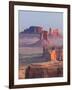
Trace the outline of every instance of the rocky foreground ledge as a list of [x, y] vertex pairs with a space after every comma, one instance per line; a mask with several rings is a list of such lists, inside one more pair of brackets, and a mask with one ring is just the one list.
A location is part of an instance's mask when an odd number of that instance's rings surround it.
[[35, 63], [28, 65], [25, 69], [24, 66], [20, 68], [22, 68], [22, 70], [20, 69], [19, 71], [21, 72], [19, 73], [20, 77], [19, 75], [20, 79], [29, 78], [42, 78], [55, 77], [62, 77], [63, 75], [63, 61], [48, 61], [50, 62], [39, 63]]

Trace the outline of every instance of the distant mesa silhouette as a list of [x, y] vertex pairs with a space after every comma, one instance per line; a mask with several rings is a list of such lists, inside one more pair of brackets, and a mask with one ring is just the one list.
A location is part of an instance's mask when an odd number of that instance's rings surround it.
[[[24, 31], [20, 32], [20, 35], [23, 36], [25, 34], [42, 34], [46, 31], [44, 29], [43, 31], [43, 27], [39, 26], [31, 26], [28, 28], [24, 29]], [[56, 28], [56, 29], [49, 28], [48, 32], [47, 30], [46, 30], [47, 35], [52, 37], [56, 37], [63, 38], [63, 35], [58, 31], [60, 30]]]
[[32, 33], [35, 34], [33, 33], [37, 34], [42, 32], [42, 27], [38, 26], [30, 26], [29, 28], [25, 29], [24, 28], [24, 33], [30, 33], [28, 34]]
[[[44, 38], [45, 37], [46, 37], [48, 41], [48, 45], [49, 47], [52, 46], [56, 46], [56, 47], [64, 45], [63, 44], [63, 38], [59, 31], [59, 29], [51, 29], [51, 27], [48, 31], [44, 31], [42, 27], [38, 26], [31, 26], [27, 29], [25, 29], [22, 33], [21, 31], [19, 37], [21, 42], [20, 45], [20, 46], [25, 47], [42, 47], [42, 41]], [[25, 42], [22, 42], [26, 40], [28, 43], [29, 39], [31, 39], [30, 43], [31, 41], [31, 44], [29, 44]], [[35, 41], [34, 38], [37, 39], [39, 40], [35, 42], [32, 41]], [[22, 38], [23, 41], [21, 41]], [[45, 33], [45, 34], [44, 35], [44, 33]]]

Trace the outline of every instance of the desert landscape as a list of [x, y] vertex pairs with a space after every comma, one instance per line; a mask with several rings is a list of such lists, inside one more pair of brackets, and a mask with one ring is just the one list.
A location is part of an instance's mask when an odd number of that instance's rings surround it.
[[[63, 55], [62, 57], [63, 53], [63, 38], [62, 34], [60, 34], [58, 29], [51, 29], [51, 28], [47, 31], [43, 31], [43, 28], [39, 26], [32, 26], [22, 32], [19, 33], [19, 79], [35, 78], [43, 78], [50, 77], [48, 78], [53, 77], [62, 77], [63, 75]], [[56, 55], [54, 55], [54, 59], [52, 59], [53, 55], [52, 57], [52, 51], [55, 51], [56, 53]]]

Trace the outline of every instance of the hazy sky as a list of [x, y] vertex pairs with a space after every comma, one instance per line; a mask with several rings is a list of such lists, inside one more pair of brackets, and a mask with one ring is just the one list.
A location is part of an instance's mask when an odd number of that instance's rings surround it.
[[19, 10], [18, 15], [18, 20], [19, 32], [23, 31], [25, 29], [30, 27], [31, 26], [41, 26], [46, 30], [47, 30], [51, 27], [52, 28], [57, 28], [61, 30], [62, 33], [63, 27], [63, 13], [61, 12], [53, 12], [39, 11], [29, 11]]

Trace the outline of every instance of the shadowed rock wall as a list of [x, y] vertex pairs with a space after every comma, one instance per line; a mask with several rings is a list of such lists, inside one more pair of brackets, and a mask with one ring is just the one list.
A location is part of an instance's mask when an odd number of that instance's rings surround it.
[[63, 75], [63, 62], [61, 61], [52, 61], [45, 63], [31, 64], [27, 67], [25, 75], [25, 78], [41, 78], [54, 77], [62, 77]]

